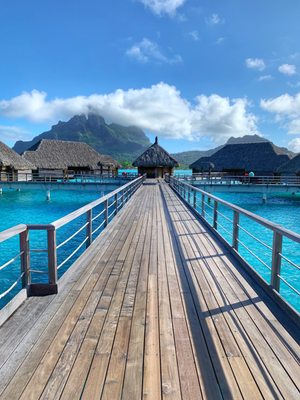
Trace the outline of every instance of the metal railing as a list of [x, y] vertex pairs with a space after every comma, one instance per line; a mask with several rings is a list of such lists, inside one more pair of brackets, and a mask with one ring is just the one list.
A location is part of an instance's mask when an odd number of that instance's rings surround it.
[[62, 174], [55, 171], [51, 173], [21, 172], [12, 173], [0, 172], [0, 182], [3, 183], [37, 182], [40, 183], [58, 182], [71, 183], [100, 183], [108, 179], [121, 180], [126, 180], [126, 181], [134, 179], [137, 177], [137, 173], [128, 173], [120, 174], [111, 172], [99, 173], [87, 173], [83, 174], [75, 173]]
[[[58, 271], [72, 259], [74, 260], [80, 249], [85, 245], [86, 248], [90, 246], [93, 241], [109, 223], [112, 219], [127, 202], [142, 184], [146, 176], [142, 176], [135, 179], [106, 195], [49, 224], [24, 224], [13, 227], [0, 233], [0, 245], [8, 240], [19, 237], [19, 248], [15, 254], [10, 259], [0, 266], [0, 272], [13, 264], [18, 260], [20, 261], [20, 272], [14, 282], [5, 290], [0, 295], [0, 300], [4, 298], [21, 282], [21, 288], [27, 288], [28, 295], [43, 295], [57, 293]], [[46, 248], [33, 248], [30, 233], [33, 231], [42, 231], [47, 234]], [[76, 239], [81, 232], [84, 237], [79, 244], [76, 243], [76, 248], [58, 262], [58, 251]], [[47, 265], [41, 265], [39, 269], [36, 269], [31, 266], [31, 255], [45, 252], [47, 256]], [[64, 235], [70, 231], [68, 224], [77, 219], [76, 231], [72, 233], [65, 239], [61, 234], [61, 241], [57, 244], [57, 232], [65, 227]], [[48, 275], [47, 282], [35, 283], [32, 282], [32, 273]], [[80, 217], [84, 217], [84, 222], [80, 221]]]
[[[219, 198], [211, 194], [171, 176], [166, 178], [170, 185], [195, 211], [198, 215], [202, 218], [224, 239], [234, 252], [238, 254], [247, 264], [251, 266], [245, 259], [244, 254], [241, 255], [242, 251], [247, 252], [265, 268], [269, 271], [270, 281], [266, 283], [272, 287], [279, 294], [281, 294], [281, 287], [280, 283], [283, 282], [296, 296], [300, 296], [300, 285], [298, 289], [282, 274], [282, 263], [283, 261], [295, 271], [300, 271], [300, 267], [297, 262], [283, 253], [283, 240], [286, 239], [292, 242], [293, 246], [300, 244], [300, 235], [251, 212]], [[241, 216], [246, 219], [256, 223], [267, 229], [265, 237], [258, 237], [243, 225], [242, 227]], [[270, 253], [270, 265], [265, 261], [260, 253], [250, 248], [246, 241], [241, 238], [242, 235], [248, 238], [248, 242], [257, 242], [261, 248]], [[271, 235], [269, 245], [265, 240], [269, 233]], [[220, 211], [221, 205], [224, 209], [223, 213]]]
[[295, 175], [271, 176], [256, 176], [252, 177], [243, 175], [244, 176], [237, 176], [227, 175], [223, 173], [214, 173], [210, 174], [202, 173], [194, 173], [189, 175], [182, 174], [176, 175], [177, 179], [185, 181], [191, 181], [195, 183], [213, 185], [217, 184], [219, 185], [223, 184], [230, 185], [253, 184], [274, 185], [295, 185], [300, 186], [300, 176]]

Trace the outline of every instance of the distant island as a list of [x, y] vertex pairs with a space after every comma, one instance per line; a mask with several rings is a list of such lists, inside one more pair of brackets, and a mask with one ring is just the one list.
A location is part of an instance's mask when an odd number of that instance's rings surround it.
[[[21, 154], [36, 144], [42, 139], [49, 139], [73, 141], [85, 142], [100, 153], [109, 155], [120, 162], [124, 168], [128, 168], [132, 167], [132, 162], [151, 145], [150, 141], [143, 130], [135, 126], [124, 126], [115, 123], [107, 124], [102, 116], [92, 113], [88, 115], [76, 115], [66, 122], [60, 121], [49, 130], [35, 137], [30, 141], [17, 141], [13, 148], [17, 153]], [[246, 135], [241, 137], [231, 137], [225, 144], [209, 150], [196, 150], [174, 153], [170, 154], [179, 162], [181, 168], [186, 169], [191, 164], [201, 157], [209, 157], [227, 144], [268, 142], [268, 140], [258, 135]], [[287, 154], [291, 157], [296, 156], [294, 153], [285, 148], [276, 146], [278, 153]]]
[[120, 162], [129, 163], [129, 164], [145, 150], [150, 146], [150, 142], [143, 130], [137, 127], [133, 126], [126, 127], [115, 123], [107, 124], [102, 116], [91, 114], [87, 116], [83, 115], [76, 115], [66, 122], [59, 121], [58, 124], [52, 126], [50, 130], [35, 137], [30, 141], [17, 141], [13, 148], [17, 153], [21, 154], [43, 139], [49, 139], [75, 141], [85, 142], [100, 153], [109, 155]]

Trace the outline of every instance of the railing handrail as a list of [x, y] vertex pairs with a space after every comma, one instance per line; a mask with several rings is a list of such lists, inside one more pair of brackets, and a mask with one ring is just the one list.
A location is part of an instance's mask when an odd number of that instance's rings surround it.
[[1, 243], [27, 230], [27, 225], [23, 224], [19, 224], [19, 225], [14, 226], [5, 230], [1, 232], [0, 233], [0, 243]]
[[101, 204], [113, 197], [123, 191], [130, 186], [138, 182], [143, 179], [143, 176], [141, 176], [129, 182], [123, 186], [94, 201], [76, 210], [57, 220], [51, 223], [51, 225], [55, 227], [57, 229], [70, 222], [75, 219], [84, 214], [88, 211]]
[[[264, 218], [245, 209], [233, 204], [214, 195], [210, 193], [198, 188], [187, 183], [179, 180], [181, 184], [186, 186], [193, 190], [205, 195], [210, 198], [226, 206], [234, 211], [236, 211], [243, 215], [244, 215], [266, 227], [283, 235], [299, 243], [300, 243], [300, 234], [285, 228], [279, 224], [274, 223]], [[175, 177], [170, 177], [170, 179], [178, 179]]]

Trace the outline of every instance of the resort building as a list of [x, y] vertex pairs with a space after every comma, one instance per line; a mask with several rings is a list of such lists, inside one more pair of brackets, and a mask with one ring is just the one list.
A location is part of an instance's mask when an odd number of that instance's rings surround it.
[[119, 168], [118, 162], [109, 156], [100, 154], [86, 143], [69, 141], [43, 139], [22, 154], [23, 159], [32, 163], [36, 166], [39, 176], [56, 176], [71, 177], [76, 174], [108, 174], [117, 174], [118, 166]]
[[279, 167], [277, 171], [281, 174], [284, 175], [295, 175], [300, 177], [300, 154], [299, 154], [293, 158], [286, 163]]
[[23, 158], [17, 153], [5, 144], [0, 141], [0, 177], [1, 181], [23, 181], [31, 178], [32, 170], [36, 168], [31, 162]]
[[158, 138], [156, 137], [153, 145], [151, 146], [141, 155], [133, 162], [133, 166], [138, 167], [138, 173], [142, 175], [147, 173], [147, 178], [162, 178], [166, 174], [172, 175], [174, 168], [178, 166], [178, 162], [164, 149], [158, 144]]
[[246, 173], [252, 172], [258, 175], [273, 175], [279, 167], [290, 160], [289, 156], [281, 151], [270, 142], [264, 142], [260, 143], [234, 144], [228, 144], [209, 157], [203, 157], [192, 164], [190, 166], [194, 173], [205, 172], [209, 172], [213, 169], [214, 172], [222, 172], [231, 175], [243, 175]]

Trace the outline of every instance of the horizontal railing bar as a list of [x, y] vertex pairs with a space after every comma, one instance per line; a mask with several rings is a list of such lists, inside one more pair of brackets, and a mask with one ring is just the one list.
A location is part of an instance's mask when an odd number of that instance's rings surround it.
[[115, 214], [115, 210], [114, 210], [108, 215], [108, 219]]
[[238, 238], [237, 240], [239, 244], [240, 244], [249, 252], [259, 261], [269, 270], [271, 271], [273, 269], [270, 267], [259, 257], [249, 248], [241, 241]]
[[236, 211], [243, 215], [244, 215], [266, 227], [281, 234], [286, 237], [290, 238], [290, 239], [300, 243], [300, 234], [287, 229], [278, 224], [273, 223], [266, 219], [251, 212], [233, 204], [229, 202], [200, 189], [186, 183], [180, 182], [180, 185], [185, 185], [189, 187], [195, 191], [205, 195], [210, 198], [226, 206], [232, 210]]
[[92, 218], [92, 222], [97, 219], [102, 215], [104, 214], [105, 210], [104, 208], [101, 212], [94, 217]]
[[233, 223], [233, 220], [232, 220], [226, 216], [218, 210], [216, 210], [217, 214], [219, 215], [230, 222], [231, 223]]
[[272, 251], [272, 247], [268, 245], [256, 237], [247, 230], [244, 228], [239, 224], [237, 224], [238, 227], [248, 235], [261, 244], [265, 247]]
[[61, 268], [64, 264], [72, 258], [82, 246], [86, 243], [89, 238], [87, 236], [82, 243], [65, 259], [57, 268], [57, 270]]
[[106, 221], [104, 221], [106, 220], [102, 221], [102, 223], [91, 233], [94, 234], [104, 225]]
[[23, 277], [25, 273], [24, 271], [15, 282], [4, 292], [0, 294], [0, 299], [4, 298], [7, 294], [11, 292], [11, 291], [19, 282]]
[[108, 206], [107, 208], [109, 209], [111, 207], [117, 202], [115, 201], [113, 202], [109, 205]]
[[29, 252], [32, 253], [43, 253], [48, 252], [48, 249], [30, 249]]
[[133, 185], [133, 182], [137, 182], [137, 183], [143, 180], [143, 176], [141, 176], [136, 179], [117, 189], [104, 196], [99, 199], [92, 202], [78, 209], [64, 217], [61, 218], [53, 222], [52, 225], [57, 229], [66, 224], [79, 217], [88, 211], [99, 205], [104, 203], [107, 199], [108, 200], [123, 190]]
[[300, 292], [296, 289], [284, 278], [279, 274], [276, 276], [278, 276], [281, 281], [282, 281], [291, 289], [299, 296], [300, 296]]
[[23, 251], [19, 253], [14, 257], [1, 266], [0, 267], [0, 271], [4, 269], [11, 264], [18, 258], [24, 254], [24, 251]]
[[83, 230], [85, 228], [86, 228], [89, 223], [90, 222], [86, 222], [84, 225], [68, 238], [64, 241], [58, 245], [57, 244], [56, 249], [58, 249], [65, 245], [67, 243]]
[[299, 270], [300, 270], [300, 266], [299, 266], [285, 256], [281, 253], [278, 253], [283, 259], [293, 266]]
[[228, 231], [218, 220], [217, 227], [217, 228], [221, 227], [221, 229], [222, 229], [231, 236], [232, 236], [232, 232]]
[[1, 232], [0, 233], [0, 243], [1, 243], [27, 230], [27, 226], [24, 224], [20, 224], [8, 229]]
[[39, 274], [48, 274], [48, 271], [43, 271], [32, 269], [30, 269], [29, 272], [31, 272]]

